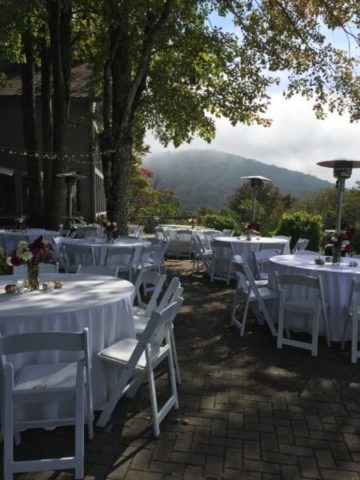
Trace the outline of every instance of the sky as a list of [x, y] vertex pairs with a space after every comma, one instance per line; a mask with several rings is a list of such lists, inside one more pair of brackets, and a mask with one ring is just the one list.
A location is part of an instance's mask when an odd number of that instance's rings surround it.
[[[271, 105], [267, 113], [267, 117], [272, 119], [272, 127], [238, 125], [234, 127], [225, 119], [216, 120], [216, 138], [209, 144], [198, 138], [193, 140], [190, 144], [184, 144], [176, 150], [195, 149], [211, 149], [258, 160], [258, 161], [314, 175], [325, 180], [334, 181], [332, 169], [321, 167], [316, 164], [320, 161], [341, 158], [360, 160], [360, 123], [350, 123], [348, 115], [339, 116], [335, 113], [329, 113], [325, 120], [317, 120], [312, 109], [312, 103], [299, 95], [288, 100], [284, 98], [281, 91], [277, 88], [270, 92], [271, 98]], [[151, 152], [156, 153], [175, 150], [174, 146], [162, 147], [150, 134], [145, 141], [150, 145]], [[348, 40], [341, 34], [331, 34], [331, 40], [335, 42], [338, 47], [348, 48]], [[351, 187], [360, 177], [360, 169], [355, 169], [350, 180], [345, 185]], [[217, 18], [212, 20], [230, 30], [232, 24], [227, 20]]]

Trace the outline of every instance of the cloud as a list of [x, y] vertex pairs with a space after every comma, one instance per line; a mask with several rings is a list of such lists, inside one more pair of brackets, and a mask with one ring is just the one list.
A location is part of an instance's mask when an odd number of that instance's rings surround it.
[[[360, 129], [358, 124], [351, 124], [348, 117], [330, 113], [325, 120], [317, 120], [312, 110], [312, 103], [299, 96], [286, 100], [279, 91], [272, 95], [272, 102], [267, 115], [273, 122], [271, 128], [239, 125], [233, 128], [226, 119], [220, 119], [216, 121], [217, 132], [216, 137], [212, 143], [208, 144], [200, 139], [195, 139], [192, 143], [181, 146], [178, 150], [187, 149], [212, 149], [255, 159], [261, 162], [311, 174], [323, 179], [333, 181], [332, 170], [315, 165], [320, 161], [338, 158], [360, 159]], [[164, 148], [149, 135], [146, 140], [151, 147], [151, 152], [162, 152], [175, 149], [172, 147]], [[347, 182], [347, 186], [353, 185], [356, 180], [360, 180], [360, 169], [353, 171], [352, 178]]]

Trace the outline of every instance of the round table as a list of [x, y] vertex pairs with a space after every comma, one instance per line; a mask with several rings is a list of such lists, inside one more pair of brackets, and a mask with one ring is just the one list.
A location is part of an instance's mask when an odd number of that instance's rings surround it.
[[53, 238], [59, 236], [59, 232], [45, 229], [31, 228], [33, 229], [17, 230], [0, 230], [0, 245], [5, 251], [7, 255], [10, 255], [16, 248], [20, 240], [21, 241], [25, 241], [32, 242], [41, 235], [47, 238]]
[[109, 243], [102, 239], [82, 239], [62, 238], [61, 244], [71, 244], [88, 246], [92, 246], [94, 251], [95, 263], [97, 265], [104, 265], [106, 260], [107, 250], [113, 248], [121, 246], [135, 246], [136, 248], [134, 263], [137, 264], [139, 263], [142, 251], [142, 246], [148, 246], [151, 244], [148, 241], [136, 238], [124, 237], [120, 237], [113, 243]]
[[[19, 294], [5, 294], [4, 289], [6, 284], [13, 283], [24, 278], [16, 275], [0, 276], [0, 332], [2, 336], [26, 332], [55, 331], [82, 331], [86, 326], [89, 330], [89, 343], [92, 360], [92, 370], [94, 405], [95, 409], [101, 409], [105, 402], [111, 389], [116, 385], [116, 373], [104, 368], [103, 362], [95, 356], [99, 351], [115, 342], [122, 336], [135, 337], [135, 332], [132, 313], [132, 298], [134, 291], [134, 287], [130, 282], [112, 277], [78, 274], [44, 274], [40, 276], [41, 281], [63, 280], [64, 284], [63, 288], [50, 292], [38, 291]], [[24, 362], [33, 361], [47, 361], [55, 359], [56, 352], [45, 352], [41, 354], [23, 354], [16, 357], [15, 367], [21, 366]]]
[[[323, 265], [317, 265], [314, 260], [317, 256], [305, 255], [283, 255], [271, 257], [269, 265], [269, 281], [271, 288], [275, 288], [274, 272], [285, 273], [297, 273], [314, 276], [321, 277], [323, 285], [325, 300], [328, 306], [328, 315], [331, 340], [336, 341], [341, 341], [348, 303], [351, 284], [353, 279], [360, 281], [360, 263], [354, 267], [349, 266], [352, 257], [344, 258], [338, 266], [331, 263], [326, 263]], [[298, 330], [302, 330], [304, 320], [297, 316], [289, 321], [289, 328], [293, 328]]]
[[279, 249], [283, 248], [283, 254], [290, 254], [290, 247], [288, 239], [282, 239], [270, 237], [251, 237], [250, 241], [243, 237], [225, 237], [219, 236], [214, 238], [231, 244], [234, 255], [235, 254], [241, 255], [245, 263], [247, 263], [254, 272], [255, 268], [253, 260], [252, 252], [259, 251], [267, 245], [273, 244], [279, 247]]

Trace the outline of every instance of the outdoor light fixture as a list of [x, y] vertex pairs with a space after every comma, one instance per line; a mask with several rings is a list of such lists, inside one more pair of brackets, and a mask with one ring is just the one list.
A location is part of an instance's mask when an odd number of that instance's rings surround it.
[[72, 218], [72, 203], [74, 188], [78, 180], [81, 180], [86, 178], [86, 176], [82, 175], [77, 172], [69, 172], [65, 173], [61, 173], [56, 175], [57, 177], [64, 178], [65, 180], [66, 185], [67, 189], [68, 209], [68, 214], [69, 218]]
[[253, 195], [252, 216], [252, 220], [254, 223], [256, 216], [256, 200], [259, 188], [264, 184], [262, 183], [269, 183], [273, 182], [269, 179], [261, 176], [248, 176], [244, 177], [241, 177], [241, 179], [246, 180], [248, 180], [250, 185], [252, 189]]
[[323, 161], [317, 163], [317, 165], [334, 169], [334, 176], [337, 180], [336, 185], [337, 190], [336, 207], [336, 231], [341, 231], [341, 213], [343, 198], [343, 194], [345, 187], [345, 180], [351, 177], [353, 167], [354, 168], [360, 168], [360, 161], [354, 160], [338, 159], [333, 160]]

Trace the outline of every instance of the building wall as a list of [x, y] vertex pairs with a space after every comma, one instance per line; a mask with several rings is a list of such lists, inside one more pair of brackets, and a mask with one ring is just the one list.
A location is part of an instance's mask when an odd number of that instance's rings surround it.
[[[91, 104], [87, 98], [72, 98], [70, 108], [70, 124], [67, 130], [64, 150], [77, 155], [68, 163], [68, 171], [76, 171], [87, 178], [80, 181], [78, 198], [79, 209], [73, 213], [82, 216], [88, 221], [94, 221], [97, 209], [102, 207], [103, 201], [103, 191], [102, 180], [95, 172], [92, 153], [93, 149], [94, 137], [92, 130], [91, 109]], [[22, 113], [20, 96], [0, 96], [0, 147], [5, 147], [12, 149], [23, 149]], [[26, 174], [26, 157], [19, 154], [2, 153], [0, 148], [0, 167], [13, 169], [17, 176]], [[2, 202], [3, 208], [0, 212], [0, 216], [26, 214], [26, 197], [23, 203], [20, 192], [14, 193], [16, 205], [11, 209], [11, 202]], [[37, 137], [39, 146], [41, 150], [41, 134], [40, 99], [38, 99], [37, 106], [38, 117], [37, 121], [38, 127]], [[22, 182], [13, 178], [11, 183], [7, 180], [8, 195], [10, 196], [11, 184], [14, 191], [16, 183], [19, 189]], [[101, 166], [97, 163], [97, 168], [101, 171]], [[88, 154], [82, 158], [80, 154]], [[39, 160], [44, 163], [47, 159]], [[95, 198], [96, 194], [102, 198]]]

